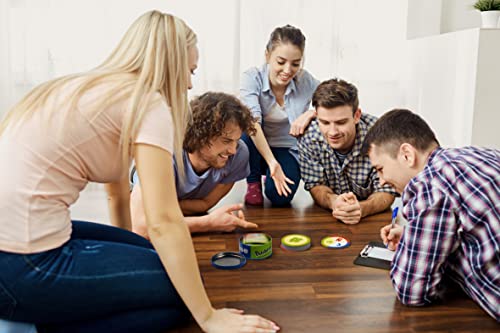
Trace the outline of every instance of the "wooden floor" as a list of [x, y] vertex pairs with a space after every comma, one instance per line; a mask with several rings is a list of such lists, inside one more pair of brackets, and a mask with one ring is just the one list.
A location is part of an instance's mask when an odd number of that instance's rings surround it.
[[[256, 313], [275, 321], [284, 333], [299, 332], [315, 333], [352, 332], [500, 332], [500, 326], [472, 301], [460, 292], [451, 293], [443, 303], [419, 308], [402, 306], [398, 301], [390, 281], [388, 271], [354, 265], [353, 260], [367, 242], [379, 240], [379, 229], [390, 221], [390, 212], [366, 218], [360, 224], [351, 226], [333, 222], [330, 213], [313, 205], [310, 200], [294, 200], [293, 208], [245, 208], [247, 219], [260, 225], [260, 231], [267, 233], [273, 237], [273, 256], [265, 260], [250, 261], [241, 269], [230, 271], [219, 270], [211, 266], [210, 259], [218, 251], [238, 251], [238, 239], [244, 231], [235, 233], [194, 235], [193, 237], [200, 267], [208, 295], [215, 307], [230, 307], [243, 309], [248, 313]], [[280, 237], [290, 233], [302, 233], [311, 236], [313, 246], [307, 252], [286, 252], [279, 248]], [[320, 244], [321, 238], [331, 234], [338, 234], [351, 240], [352, 246], [339, 250], [322, 248]], [[176, 331], [177, 333], [202, 332], [194, 323]]]
[[[276, 321], [284, 333], [299, 332], [315, 333], [354, 332], [500, 332], [500, 325], [461, 292], [450, 293], [443, 302], [429, 307], [415, 308], [402, 306], [397, 299], [389, 279], [388, 271], [354, 265], [353, 261], [366, 242], [379, 240], [379, 228], [390, 221], [390, 212], [367, 218], [357, 225], [351, 226], [333, 222], [330, 213], [315, 206], [307, 192], [300, 186], [290, 208], [270, 208], [267, 200], [264, 208], [245, 208], [247, 219], [260, 225], [260, 230], [273, 236], [273, 256], [263, 261], [250, 261], [242, 268], [231, 272], [214, 269], [209, 262], [212, 255], [220, 251], [238, 251], [238, 239], [244, 231], [234, 233], [193, 235], [194, 242], [201, 271], [209, 297], [215, 307], [231, 307], [243, 309], [248, 313], [255, 313]], [[72, 218], [109, 223], [105, 193], [101, 190], [90, 189], [84, 192], [72, 211]], [[307, 251], [296, 253], [283, 251], [279, 247], [280, 237], [290, 233], [304, 233], [311, 237], [314, 246]], [[320, 244], [321, 238], [331, 234], [338, 234], [351, 240], [352, 246], [341, 250], [324, 249]], [[246, 189], [245, 181], [236, 183], [233, 189], [217, 206], [241, 202]], [[175, 333], [202, 332], [194, 322], [189, 326], [178, 329]]]

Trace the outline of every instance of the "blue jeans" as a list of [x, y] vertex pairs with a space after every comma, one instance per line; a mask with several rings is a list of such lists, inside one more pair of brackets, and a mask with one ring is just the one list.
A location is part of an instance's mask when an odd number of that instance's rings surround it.
[[290, 153], [289, 148], [270, 147], [273, 154], [276, 159], [281, 166], [286, 176], [294, 182], [294, 184], [288, 184], [292, 192], [287, 196], [280, 196], [278, 193], [266, 162], [257, 149], [251, 138], [244, 134], [241, 139], [247, 144], [249, 151], [250, 174], [247, 178], [247, 183], [257, 182], [261, 182], [261, 176], [265, 174], [266, 175], [265, 188], [264, 192], [267, 198], [272, 202], [273, 206], [286, 206], [290, 204], [298, 188], [301, 177], [300, 176], [300, 167], [295, 157]]
[[35, 323], [39, 333], [48, 332], [108, 332], [162, 332], [179, 324], [187, 322], [190, 318], [189, 313], [167, 275], [157, 254], [149, 241], [131, 232], [121, 229], [95, 223], [72, 221], [73, 229], [70, 240], [58, 248], [34, 254], [17, 254], [0, 251], [0, 318], [9, 320]]

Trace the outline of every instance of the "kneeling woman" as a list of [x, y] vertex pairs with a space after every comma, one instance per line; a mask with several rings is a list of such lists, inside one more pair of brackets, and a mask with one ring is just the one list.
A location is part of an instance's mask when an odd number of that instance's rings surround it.
[[305, 48], [305, 37], [300, 30], [288, 25], [276, 29], [272, 32], [265, 51], [266, 63], [258, 68], [251, 68], [243, 73], [240, 91], [240, 98], [248, 107], [257, 121], [256, 126], [256, 136], [242, 136], [249, 149], [250, 155], [250, 174], [247, 178], [247, 192], [245, 198], [246, 203], [252, 205], [263, 205], [263, 200], [261, 179], [263, 174], [267, 176], [264, 187], [266, 196], [274, 206], [286, 206], [291, 202], [298, 188], [300, 179], [300, 169], [298, 161], [297, 137], [303, 134], [310, 122], [315, 116], [314, 111], [309, 109], [312, 96], [319, 83], [309, 72], [302, 68]]

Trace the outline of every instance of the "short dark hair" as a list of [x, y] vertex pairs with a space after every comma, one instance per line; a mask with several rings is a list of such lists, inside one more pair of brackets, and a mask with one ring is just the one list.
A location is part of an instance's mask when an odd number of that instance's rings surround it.
[[378, 119], [368, 132], [365, 138], [362, 149], [362, 154], [367, 155], [370, 151], [372, 144], [381, 147], [393, 157], [397, 156], [401, 144], [405, 143], [409, 143], [418, 150], [422, 152], [426, 151], [434, 144], [440, 145], [434, 133], [427, 123], [418, 115], [406, 109], [393, 109]]
[[305, 46], [305, 42], [306, 38], [302, 33], [300, 29], [290, 25], [286, 25], [284, 26], [275, 28], [271, 34], [265, 49], [270, 53], [280, 44], [290, 44], [294, 45], [300, 49], [302, 54], [304, 54]]
[[322, 107], [330, 109], [340, 106], [348, 105], [352, 107], [353, 113], [358, 109], [359, 105], [358, 92], [356, 87], [352, 84], [338, 78], [334, 78], [322, 82], [316, 89], [312, 98], [312, 104], [315, 109]]
[[195, 98], [189, 103], [192, 111], [192, 118], [188, 125], [183, 143], [183, 147], [187, 152], [192, 153], [200, 149], [204, 146], [210, 143], [211, 140], [221, 135], [227, 123], [232, 122], [239, 126], [243, 133], [250, 135], [255, 134], [254, 120], [249, 109], [237, 98], [231, 95], [220, 92], [208, 92]]

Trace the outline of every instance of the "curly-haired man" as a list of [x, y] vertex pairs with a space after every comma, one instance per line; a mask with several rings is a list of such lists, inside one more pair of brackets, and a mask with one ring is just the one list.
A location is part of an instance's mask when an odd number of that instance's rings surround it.
[[[240, 138], [243, 132], [252, 134], [255, 130], [253, 126], [253, 119], [248, 109], [235, 97], [228, 94], [215, 92], [207, 92], [191, 101], [192, 119], [187, 129], [183, 145], [183, 159], [184, 163], [183, 172], [179, 172], [178, 167], [174, 159], [174, 170], [176, 178], [176, 189], [179, 202], [184, 215], [199, 215], [186, 217], [186, 221], [191, 232], [222, 231], [233, 231], [236, 227], [251, 228], [257, 228], [255, 224], [247, 222], [241, 210], [241, 204], [223, 206], [213, 211], [208, 215], [198, 216], [204, 214], [224, 197], [231, 189], [236, 181], [246, 178], [250, 172], [248, 163], [249, 155], [248, 149]], [[147, 238], [140, 186], [136, 172], [132, 171], [132, 181], [134, 185], [131, 196], [131, 209], [133, 230]], [[233, 215], [232, 211], [238, 211], [238, 215]]]

